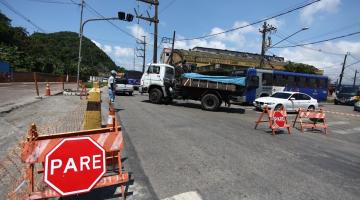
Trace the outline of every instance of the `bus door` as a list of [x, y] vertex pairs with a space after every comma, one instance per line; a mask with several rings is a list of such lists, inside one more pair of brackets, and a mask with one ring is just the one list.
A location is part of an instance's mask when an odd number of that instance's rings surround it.
[[252, 103], [256, 98], [256, 91], [258, 87], [259, 89], [259, 77], [257, 76], [256, 69], [248, 69], [248, 71], [246, 79], [246, 102], [248, 103]]

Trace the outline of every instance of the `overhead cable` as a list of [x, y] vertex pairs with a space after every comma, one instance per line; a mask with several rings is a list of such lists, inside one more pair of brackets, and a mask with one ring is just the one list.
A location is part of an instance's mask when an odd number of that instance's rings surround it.
[[292, 9], [287, 10], [282, 12], [278, 14], [273, 15], [269, 17], [264, 18], [248, 24], [246, 25], [241, 26], [226, 30], [221, 32], [210, 34], [203, 36], [195, 37], [191, 38], [179, 39], [176, 41], [184, 41], [191, 40], [202, 39], [215, 36], [218, 35], [223, 34], [241, 29], [263, 22], [267, 21], [271, 19], [276, 18], [280, 16], [288, 14], [295, 11], [311, 5], [315, 3], [320, 1], [321, 0], [317, 0], [298, 6]]

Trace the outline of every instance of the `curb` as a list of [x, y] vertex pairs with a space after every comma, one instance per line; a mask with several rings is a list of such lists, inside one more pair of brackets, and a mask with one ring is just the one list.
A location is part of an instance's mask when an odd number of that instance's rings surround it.
[[12, 106], [7, 108], [6, 107], [2, 110], [1, 108], [0, 110], [0, 115], [3, 114], [7, 114], [13, 111], [14, 110], [27, 106], [42, 100], [45, 99], [46, 99], [52, 96], [56, 96], [61, 94], [63, 93], [61, 90], [60, 92], [52, 93], [54, 94], [48, 97], [44, 96], [36, 97], [34, 97], [34, 99], [30, 101], [15, 105]]

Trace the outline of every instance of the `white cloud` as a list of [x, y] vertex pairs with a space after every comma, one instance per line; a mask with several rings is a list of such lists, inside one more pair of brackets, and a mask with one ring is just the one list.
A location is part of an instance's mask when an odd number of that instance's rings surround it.
[[134, 49], [133, 48], [129, 48], [125, 47], [115, 46], [114, 48], [114, 52], [115, 56], [122, 57], [132, 57], [134, 53]]
[[[341, 68], [341, 63], [343, 62], [344, 56], [346, 52], [351, 52], [351, 54], [358, 58], [360, 57], [360, 42], [339, 41], [337, 42], [328, 42], [323, 44], [315, 45], [310, 45], [306, 47], [312, 48], [310, 49], [304, 48], [299, 47], [295, 49], [293, 48], [289, 48], [281, 50], [278, 54], [286, 59], [291, 61], [309, 64], [321, 69], [324, 69], [324, 73], [334, 80], [338, 78]], [[327, 52], [331, 52], [340, 53], [340, 55], [334, 55], [320, 52], [312, 50], [311, 49], [315, 49], [319, 49], [323, 50]], [[348, 56], [347, 64], [350, 64], [356, 61], [351, 57]], [[352, 71], [350, 70], [344, 74], [350, 79]], [[354, 65], [346, 69], [354, 69], [360, 65]]]
[[90, 40], [98, 47], [101, 48], [101, 44], [98, 42], [94, 40]]
[[[267, 24], [269, 24], [277, 28], [284, 26], [285, 22], [281, 20], [274, 18], [273, 19], [267, 20]], [[261, 25], [262, 27], [262, 24]]]
[[143, 29], [140, 25], [136, 24], [133, 25], [128, 27], [128, 29], [130, 29], [132, 35], [137, 38], [143, 40], [143, 36], [146, 36], [146, 42], [148, 42], [148, 44], [151, 38], [149, 33]]
[[300, 18], [302, 22], [306, 25], [310, 25], [313, 21], [315, 17], [315, 15], [321, 12], [324, 12], [333, 13], [337, 11], [340, 5], [341, 1], [342, 0], [321, 0], [321, 1], [307, 7], [302, 10], [300, 14]]
[[110, 54], [112, 53], [112, 47], [109, 45], [104, 45], [103, 44], [102, 49], [105, 53]]
[[[220, 34], [212, 37], [202, 39], [198, 39], [186, 41], [181, 41], [183, 37], [179, 36], [180, 42], [178, 39], [175, 44], [175, 48], [186, 49], [190, 49], [197, 46], [214, 48], [225, 49], [240, 49], [245, 47], [247, 43], [245, 35], [252, 33], [257, 33], [256, 27], [252, 26], [247, 26], [250, 23], [243, 21], [235, 21], [232, 28], [236, 28], [244, 26], [248, 27], [240, 29], [227, 33]], [[210, 34], [214, 34], [224, 32], [224, 29], [217, 27], [211, 28]]]

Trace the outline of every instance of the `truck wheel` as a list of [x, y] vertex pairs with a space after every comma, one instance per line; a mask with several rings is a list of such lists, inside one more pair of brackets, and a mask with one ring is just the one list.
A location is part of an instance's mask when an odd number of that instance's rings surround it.
[[205, 110], [211, 111], [215, 111], [219, 108], [220, 104], [220, 100], [217, 95], [213, 94], [207, 94], [203, 96], [201, 100], [202, 108]]
[[163, 96], [161, 91], [157, 88], [155, 88], [151, 90], [149, 94], [149, 98], [150, 102], [158, 104], [161, 103], [162, 97]]

